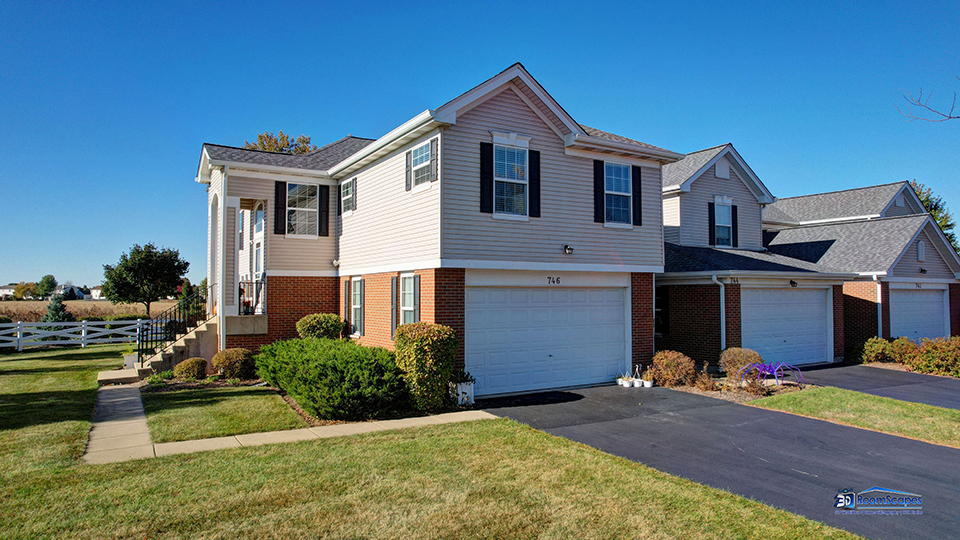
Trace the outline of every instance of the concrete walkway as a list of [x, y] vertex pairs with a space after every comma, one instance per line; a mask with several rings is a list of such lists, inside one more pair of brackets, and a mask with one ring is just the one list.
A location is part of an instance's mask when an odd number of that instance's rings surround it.
[[92, 464], [107, 463], [220, 449], [299, 441], [342, 436], [412, 427], [497, 418], [495, 415], [482, 411], [467, 411], [393, 420], [339, 424], [301, 429], [269, 432], [176, 442], [152, 444], [149, 433], [138, 387], [131, 385], [101, 387], [98, 391], [94, 423], [83, 462]]

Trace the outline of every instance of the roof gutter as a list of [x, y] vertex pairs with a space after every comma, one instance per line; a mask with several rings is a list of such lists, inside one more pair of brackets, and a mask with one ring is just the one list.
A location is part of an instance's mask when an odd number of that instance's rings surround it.
[[726, 336], [725, 313], [725, 288], [724, 283], [719, 280], [716, 274], [710, 276], [712, 281], [720, 287], [720, 344], [721, 352], [726, 349]]
[[337, 164], [328, 171], [330, 176], [335, 176], [349, 167], [381, 150], [410, 132], [423, 127], [435, 120], [435, 111], [428, 109], [419, 114], [344, 160]]
[[667, 150], [620, 142], [591, 136], [579, 133], [569, 133], [564, 138], [564, 142], [567, 147], [579, 145], [602, 151], [614, 151], [631, 153], [658, 160], [664, 163], [670, 163], [678, 161], [686, 156], [681, 154]]
[[876, 335], [879, 337], [883, 337], [883, 333], [882, 294], [882, 286], [879, 275], [873, 275], [873, 279], [876, 283], [877, 307], [877, 320], [878, 326]]

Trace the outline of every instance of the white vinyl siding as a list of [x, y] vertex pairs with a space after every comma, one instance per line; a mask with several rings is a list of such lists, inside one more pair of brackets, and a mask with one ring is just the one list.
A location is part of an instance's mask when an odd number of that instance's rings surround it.
[[714, 173], [715, 167], [710, 167], [697, 179], [692, 182], [691, 191], [679, 194], [680, 204], [680, 244], [688, 246], [709, 247], [709, 238], [708, 203], [714, 202], [714, 196], [721, 195], [731, 198], [733, 205], [737, 206], [738, 236], [738, 249], [760, 250], [762, 246], [761, 210], [756, 198], [740, 180], [736, 167], [730, 166], [730, 179], [717, 179]]
[[404, 148], [356, 174], [358, 185], [363, 187], [357, 191], [357, 209], [348, 216], [342, 216], [337, 221], [337, 233], [341, 271], [357, 268], [439, 259], [440, 255], [441, 220], [440, 213], [440, 197], [442, 182], [408, 197], [398, 197], [404, 190], [406, 178], [406, 151], [435, 137], [442, 152], [445, 137], [431, 132], [419, 142]]
[[412, 167], [413, 185], [416, 186], [430, 181], [431, 174], [430, 165], [430, 143], [428, 142], [412, 150]]
[[494, 199], [495, 203], [494, 208], [496, 213], [526, 216], [527, 212], [527, 150], [503, 145], [494, 145], [494, 180], [495, 188]]
[[676, 244], [680, 242], [680, 197], [675, 195], [663, 198], [663, 214], [664, 236], [664, 241]]
[[[905, 252], [893, 270], [892, 276], [897, 277], [913, 278], [919, 281], [926, 279], [955, 279], [954, 273], [941, 256], [928, 232], [933, 232], [935, 236], [937, 231], [931, 231], [932, 225], [927, 225]], [[919, 261], [918, 244], [921, 240], [925, 245], [925, 256], [923, 261]], [[926, 273], [920, 274], [920, 268], [926, 269]]]
[[[663, 266], [663, 241], [661, 233], [661, 180], [659, 167], [642, 167], [643, 226], [626, 229], [606, 228], [594, 222], [593, 185], [593, 159], [565, 155], [563, 141], [521, 99], [513, 90], [508, 87], [490, 99], [457, 117], [457, 123], [444, 131], [441, 158], [443, 197], [443, 234], [442, 257], [448, 259], [551, 263], [579, 263]], [[491, 219], [490, 215], [479, 211], [480, 142], [490, 142], [490, 131], [521, 134], [531, 137], [528, 149], [541, 152], [541, 218], [523, 222]], [[565, 255], [560, 248], [565, 243], [575, 247], [574, 255]]]
[[[250, 176], [240, 176], [233, 173], [229, 176], [228, 188], [230, 196], [266, 201], [262, 222], [264, 241], [264, 268], [268, 274], [272, 270], [289, 272], [298, 271], [336, 271], [331, 263], [336, 257], [336, 240], [334, 235], [317, 237], [307, 240], [274, 234], [274, 223], [273, 204], [275, 185], [274, 180], [260, 179]], [[331, 214], [335, 214], [336, 195], [337, 187], [331, 184]], [[333, 230], [334, 221], [331, 216], [330, 226]], [[245, 173], [251, 175], [256, 173]]]
[[605, 167], [605, 222], [612, 223], [632, 224], [631, 217], [631, 166], [622, 164], [606, 162]]
[[906, 215], [912, 215], [924, 213], [926, 211], [922, 207], [915, 202], [913, 197], [908, 194], [902, 195], [904, 203], [902, 207], [892, 203], [886, 210], [883, 215], [883, 217], [892, 217]]
[[354, 195], [356, 188], [357, 180], [356, 178], [343, 182], [340, 188], [341, 196], [341, 212], [348, 212], [354, 210]]
[[405, 274], [400, 277], [400, 309], [401, 315], [400, 320], [400, 324], [407, 324], [416, 322], [415, 299], [415, 289], [414, 285], [415, 277], [413, 274]]

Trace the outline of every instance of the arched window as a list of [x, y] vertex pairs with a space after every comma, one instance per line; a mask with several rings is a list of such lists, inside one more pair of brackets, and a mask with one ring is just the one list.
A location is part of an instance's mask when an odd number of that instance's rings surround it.
[[258, 203], [255, 209], [255, 233], [262, 233], [264, 224], [264, 211], [262, 203]]

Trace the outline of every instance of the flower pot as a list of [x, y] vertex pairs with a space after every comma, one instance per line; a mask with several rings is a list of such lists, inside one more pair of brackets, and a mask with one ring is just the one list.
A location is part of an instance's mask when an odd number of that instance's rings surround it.
[[639, 379], [635, 379], [631, 382], [633, 382], [633, 387], [640, 387], [643, 385], [643, 381]]
[[645, 388], [649, 388], [653, 386], [653, 381], [649, 381], [645, 380], [643, 381], [643, 385]]
[[625, 379], [618, 379], [618, 385], [625, 387], [631, 386], [629, 380]]
[[450, 383], [450, 389], [451, 393], [456, 399], [457, 405], [463, 406], [464, 405], [474, 405], [474, 382], [468, 382], [466, 383]]

